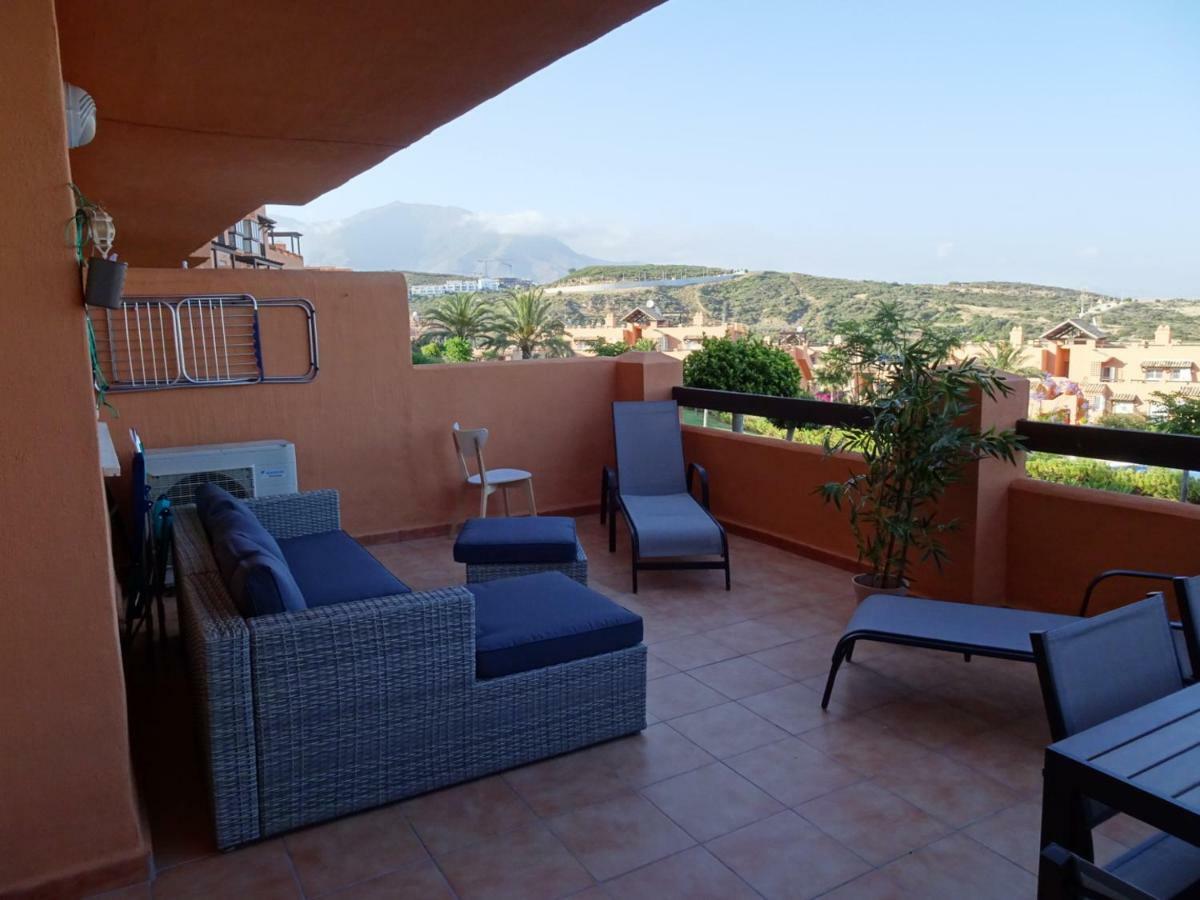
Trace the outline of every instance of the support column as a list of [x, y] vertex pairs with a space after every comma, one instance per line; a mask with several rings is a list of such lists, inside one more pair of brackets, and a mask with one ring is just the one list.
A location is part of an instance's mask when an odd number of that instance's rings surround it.
[[615, 400], [627, 401], [671, 400], [673, 388], [682, 384], [682, 361], [658, 352], [629, 351], [616, 358], [616, 369]]
[[145, 879], [147, 850], [138, 820], [130, 762], [127, 717], [109, 541], [78, 270], [65, 231], [73, 213], [55, 9], [52, 0], [8, 0], [2, 5], [0, 35], [0, 170], [3, 174], [5, 213], [0, 219], [0, 269], [6, 281], [0, 304], [0, 364], [5, 374], [5, 410], [0, 432], [0, 698], [0, 895], [76, 896]]

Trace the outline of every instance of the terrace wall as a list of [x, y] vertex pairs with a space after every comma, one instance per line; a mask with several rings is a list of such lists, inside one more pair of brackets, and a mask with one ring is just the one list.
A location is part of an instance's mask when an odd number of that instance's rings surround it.
[[[1126, 568], [1173, 574], [1194, 574], [1200, 571], [1200, 506], [1026, 479], [1020, 479], [1010, 487], [1008, 530], [1008, 594], [1012, 605], [1075, 614], [1087, 585], [1094, 576], [1107, 569]], [[1100, 611], [1137, 598], [1147, 591], [1165, 589], [1161, 582], [1134, 582], [1120, 578], [1097, 589], [1092, 611]]]
[[[318, 317], [321, 371], [313, 383], [201, 388], [113, 395], [121, 416], [110, 424], [122, 457], [132, 453], [126, 430], [135, 427], [148, 447], [278, 438], [296, 443], [300, 489], [337, 488], [342, 496], [344, 527], [356, 536], [386, 538], [438, 529], [476, 513], [479, 493], [465, 486], [450, 434], [453, 421], [492, 430], [484, 456], [491, 467], [511, 466], [532, 470], [539, 512], [596, 505], [600, 467], [611, 458], [610, 404], [615, 390], [615, 362], [607, 358], [412, 366], [410, 354], [406, 283], [399, 273], [292, 271], [146, 269], [129, 271], [126, 293], [147, 295], [246, 292], [261, 298], [303, 295], [314, 303]], [[281, 371], [298, 371], [302, 346], [297, 321], [265, 321], [267, 363]], [[524, 512], [524, 501], [514, 494], [514, 512]], [[499, 512], [501, 499], [495, 496], [491, 508]]]

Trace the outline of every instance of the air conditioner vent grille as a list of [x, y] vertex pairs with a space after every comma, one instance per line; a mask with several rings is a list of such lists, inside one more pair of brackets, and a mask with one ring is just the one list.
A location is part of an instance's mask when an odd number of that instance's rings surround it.
[[196, 493], [201, 485], [211, 483], [218, 485], [239, 499], [250, 499], [254, 494], [253, 470], [248, 467], [226, 470], [209, 470], [177, 475], [149, 476], [147, 480], [150, 488], [151, 500], [156, 500], [160, 497], [166, 497], [173, 506], [194, 504]]

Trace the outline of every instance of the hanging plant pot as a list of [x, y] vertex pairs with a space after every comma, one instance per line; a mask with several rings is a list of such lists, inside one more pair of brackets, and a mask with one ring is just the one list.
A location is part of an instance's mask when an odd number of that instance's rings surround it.
[[892, 587], [884, 587], [879, 585], [877, 576], [869, 573], [863, 573], [853, 576], [852, 583], [857, 602], [860, 604], [869, 596], [876, 594], [896, 595], [901, 596], [907, 595], [909, 586], [906, 580], [899, 585]]
[[121, 307], [127, 263], [92, 256], [86, 262], [86, 278], [85, 301], [89, 306], [117, 309]]

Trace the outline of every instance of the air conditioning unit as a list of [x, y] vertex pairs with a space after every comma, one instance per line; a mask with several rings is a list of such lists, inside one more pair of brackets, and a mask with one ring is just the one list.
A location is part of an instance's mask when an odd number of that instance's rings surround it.
[[174, 505], [194, 504], [195, 494], [201, 484], [215, 483], [241, 499], [292, 493], [298, 491], [294, 444], [284, 441], [266, 440], [260, 441], [151, 449], [146, 449], [144, 454], [149, 497], [152, 502], [164, 496]]

